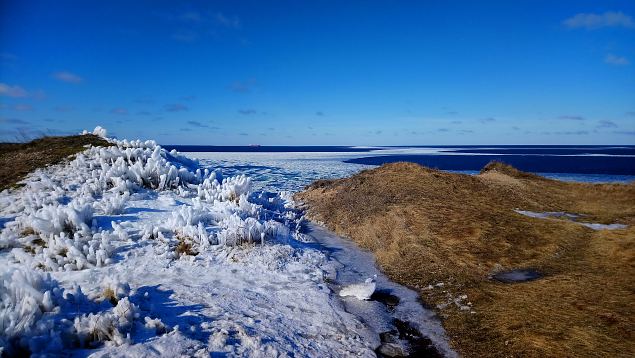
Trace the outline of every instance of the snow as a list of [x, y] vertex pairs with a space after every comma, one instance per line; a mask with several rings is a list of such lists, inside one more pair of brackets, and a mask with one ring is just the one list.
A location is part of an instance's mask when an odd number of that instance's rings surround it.
[[342, 288], [339, 294], [342, 297], [346, 297], [351, 296], [356, 298], [360, 300], [369, 300], [374, 292], [376, 288], [376, 284], [372, 278], [368, 278], [362, 283], [353, 284], [346, 286]]
[[592, 223], [586, 222], [576, 221], [583, 215], [563, 212], [536, 212], [517, 209], [514, 211], [522, 215], [534, 218], [545, 219], [554, 218], [559, 219], [564, 218], [571, 222], [576, 223], [595, 230], [614, 230], [627, 228], [627, 225], [617, 223], [609, 224]]
[[[252, 178], [242, 174], [211, 167], [212, 162], [201, 163], [174, 151], [168, 152], [152, 141], [106, 139], [114, 145], [107, 148], [90, 147], [71, 161], [39, 170], [26, 177], [23, 188], [2, 191], [0, 200], [0, 350], [9, 356], [27, 353], [66, 354], [82, 356], [206, 356], [223, 353], [232, 356], [372, 356], [379, 345], [379, 333], [391, 329], [391, 317], [377, 301], [360, 301], [356, 306], [334, 293], [365, 278], [345, 274], [348, 266], [370, 278], [379, 273], [373, 265], [358, 259], [348, 261], [342, 252], [336, 257], [315, 239], [326, 235], [303, 234], [304, 218], [294, 207], [290, 192], [254, 191]], [[394, 289], [402, 299], [394, 314], [419, 323], [421, 332], [429, 334], [442, 351], [452, 356], [439, 323], [416, 300], [416, 294], [378, 275], [377, 287]], [[370, 299], [376, 283], [368, 283], [365, 296]], [[352, 245], [346, 249], [352, 256], [361, 251]], [[104, 136], [107, 132], [98, 126], [93, 133]]]

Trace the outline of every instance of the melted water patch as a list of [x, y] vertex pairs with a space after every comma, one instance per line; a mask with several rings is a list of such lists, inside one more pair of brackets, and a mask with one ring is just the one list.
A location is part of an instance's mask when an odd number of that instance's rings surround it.
[[[340, 287], [362, 282], [369, 278], [375, 277], [376, 290], [369, 300], [362, 300], [352, 297], [342, 297], [341, 300], [346, 311], [354, 315], [379, 336], [382, 343], [376, 350], [384, 356], [389, 356], [378, 350], [396, 350], [403, 349], [407, 356], [428, 357], [458, 357], [457, 353], [450, 348], [447, 337], [439, 319], [433, 311], [423, 307], [417, 293], [392, 281], [379, 270], [375, 263], [375, 259], [371, 252], [361, 250], [354, 242], [344, 239], [316, 224], [311, 223], [307, 224], [307, 234], [317, 242], [313, 247], [324, 252], [336, 263], [336, 279], [330, 283], [332, 288], [337, 293]], [[387, 342], [388, 336], [396, 341]]]
[[498, 281], [505, 283], [516, 283], [532, 281], [544, 277], [541, 273], [535, 270], [531, 269], [514, 269], [516, 270], [505, 271], [494, 274], [492, 278]]

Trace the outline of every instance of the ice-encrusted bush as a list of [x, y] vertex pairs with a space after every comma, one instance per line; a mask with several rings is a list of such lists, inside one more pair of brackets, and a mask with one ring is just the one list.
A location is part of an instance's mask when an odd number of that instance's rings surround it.
[[118, 215], [123, 213], [126, 205], [130, 197], [129, 191], [128, 193], [127, 191], [122, 194], [116, 193], [112, 195], [104, 197], [102, 200], [95, 202], [94, 207], [97, 210], [106, 215]]
[[243, 175], [239, 175], [237, 176], [228, 178], [224, 178], [219, 182], [216, 177], [210, 177], [205, 179], [197, 188], [197, 196], [209, 202], [220, 201], [236, 201], [243, 195], [248, 194], [251, 188], [251, 179]]
[[60, 292], [49, 275], [44, 275], [29, 269], [16, 267], [5, 267], [0, 267], [0, 345], [9, 355], [24, 348], [28, 343], [27, 337], [39, 335], [52, 328], [52, 321], [47, 319], [46, 314], [55, 312], [58, 308], [55, 301]]
[[100, 342], [109, 341], [116, 345], [121, 345], [130, 342], [129, 332], [135, 319], [140, 318], [139, 310], [137, 306], [129, 301], [127, 297], [122, 298], [124, 299], [119, 300], [116, 306], [110, 311], [98, 314], [89, 313], [88, 315], [76, 317], [73, 324], [74, 331], [80, 347], [90, 347]]
[[[124, 227], [113, 222], [111, 230], [98, 227], [95, 223], [95, 215], [119, 215], [124, 212], [128, 201], [136, 193], [148, 190], [170, 191], [177, 196], [191, 198], [192, 205], [185, 205], [177, 209], [167, 221], [155, 227], [141, 230], [140, 235], [132, 238], [155, 239], [161, 237], [160, 243], [167, 242], [169, 246], [179, 245], [188, 252], [202, 252], [212, 245], [236, 245], [246, 242], [263, 242], [267, 239], [288, 238], [289, 232], [284, 226], [293, 226], [297, 220], [288, 209], [288, 198], [281, 196], [251, 196], [251, 179], [243, 175], [226, 178], [218, 171], [198, 168], [198, 162], [187, 158], [174, 151], [168, 152], [152, 141], [107, 139], [114, 145], [107, 147], [89, 147], [61, 170], [48, 169], [38, 172], [36, 180], [27, 180], [23, 195], [10, 208], [19, 214], [14, 223], [9, 223], [0, 235], [0, 248], [14, 248], [12, 252], [17, 261], [46, 270], [79, 270], [109, 264], [113, 241], [129, 241], [130, 237]], [[105, 137], [104, 128], [96, 128], [94, 132]], [[33, 231], [33, 235], [22, 235], [27, 228]]]
[[275, 239], [286, 239], [290, 237], [288, 228], [280, 223], [272, 220], [261, 222], [252, 217], [243, 219], [237, 215], [233, 215], [226, 218], [219, 223], [222, 229], [217, 234], [217, 239], [219, 244], [233, 246], [245, 243], [264, 243], [266, 238]]
[[48, 275], [22, 266], [0, 266], [0, 353], [9, 356], [16, 356], [40, 353], [54, 354], [66, 348], [79, 346], [89, 348], [104, 342], [115, 345], [119, 345], [129, 342], [130, 333], [135, 329], [146, 329], [156, 334], [163, 334], [167, 328], [158, 318], [153, 319], [144, 315], [137, 305], [131, 302], [129, 297], [130, 289], [128, 285], [114, 280], [106, 281], [102, 286], [114, 291], [119, 298], [113, 306], [105, 309], [101, 301], [92, 301], [84, 294], [79, 286], [69, 289], [61, 288], [57, 282]]

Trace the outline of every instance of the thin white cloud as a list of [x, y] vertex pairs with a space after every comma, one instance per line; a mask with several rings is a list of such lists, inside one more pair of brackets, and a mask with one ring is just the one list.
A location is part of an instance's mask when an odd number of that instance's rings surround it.
[[566, 27], [574, 29], [579, 28], [583, 28], [591, 30], [606, 27], [614, 27], [635, 28], [635, 22], [632, 17], [622, 12], [608, 11], [602, 14], [586, 13], [580, 13], [563, 21], [563, 23]]
[[249, 93], [254, 88], [256, 84], [256, 80], [254, 79], [248, 79], [250, 80], [242, 81], [235, 81], [227, 87], [231, 90], [231, 91], [239, 93]]
[[116, 108], [113, 108], [110, 112], [110, 113], [115, 114], [122, 115], [126, 115], [129, 113], [128, 110], [128, 109], [120, 107]]
[[83, 78], [73, 73], [66, 71], [60, 71], [52, 74], [52, 77], [57, 80], [64, 82], [76, 84], [83, 82]]
[[201, 14], [195, 11], [189, 11], [180, 15], [179, 18], [180, 20], [188, 22], [198, 22], [202, 21], [202, 17]]
[[582, 116], [578, 115], [562, 115], [558, 117], [558, 119], [569, 120], [579, 121], [583, 121], [587, 119], [586, 118]]
[[174, 103], [176, 104], [168, 104], [164, 106], [165, 110], [168, 112], [173, 112], [188, 111], [189, 109], [188, 107], [183, 104], [179, 103]]
[[630, 64], [629, 60], [625, 57], [612, 54], [607, 54], [604, 61], [608, 64], [621, 66]]
[[239, 19], [235, 16], [231, 17], [225, 16], [225, 15], [221, 13], [217, 13], [214, 17], [215, 22], [219, 25], [224, 27], [237, 29], [241, 27], [241, 23]]
[[615, 122], [608, 120], [600, 120], [598, 123], [597, 128], [617, 128], [618, 126]]
[[34, 107], [29, 104], [25, 104], [21, 103], [23, 104], [17, 104], [13, 106], [13, 109], [16, 111], [32, 111]]
[[19, 86], [15, 85], [9, 85], [4, 83], [0, 83], [0, 96], [5, 96], [17, 98], [22, 97], [27, 97], [29, 94], [25, 89]]

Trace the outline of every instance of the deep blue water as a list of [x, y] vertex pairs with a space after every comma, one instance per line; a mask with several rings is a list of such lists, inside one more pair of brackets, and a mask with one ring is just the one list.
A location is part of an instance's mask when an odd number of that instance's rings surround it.
[[496, 160], [509, 164], [523, 171], [539, 173], [565, 173], [590, 174], [635, 175], [635, 157], [563, 156], [525, 155], [432, 155], [392, 155], [356, 158], [345, 161], [351, 163], [377, 165], [402, 161], [413, 162], [425, 166], [445, 170], [465, 171], [470, 170], [478, 171], [491, 161]]
[[[524, 171], [538, 173], [585, 174], [616, 176], [635, 176], [635, 145], [550, 145], [546, 146], [534, 145], [505, 145], [481, 146], [473, 145], [451, 146], [428, 146], [374, 147], [320, 146], [206, 146], [184, 145], [165, 145], [166, 149], [176, 149], [182, 152], [264, 152], [345, 152], [351, 154], [342, 161], [349, 163], [377, 165], [400, 161], [407, 161], [442, 170], [463, 171], [478, 171], [492, 160], [502, 161]], [[437, 149], [438, 152], [429, 154], [385, 153], [380, 149], [395, 150], [393, 149], [416, 148]]]

